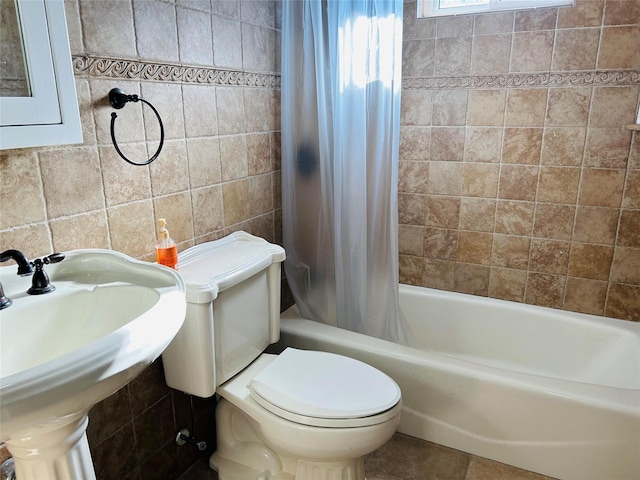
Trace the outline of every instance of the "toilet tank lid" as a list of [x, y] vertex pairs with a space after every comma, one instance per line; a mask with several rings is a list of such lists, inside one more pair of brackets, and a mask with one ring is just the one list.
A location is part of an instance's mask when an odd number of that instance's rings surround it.
[[218, 240], [204, 243], [191, 247], [179, 254], [178, 265], [178, 271], [185, 281], [187, 288], [186, 297], [187, 303], [208, 303], [214, 300], [219, 293], [233, 286], [267, 268], [273, 263], [285, 261], [285, 250], [278, 245], [272, 244], [262, 238], [254, 236], [244, 231], [237, 231]]

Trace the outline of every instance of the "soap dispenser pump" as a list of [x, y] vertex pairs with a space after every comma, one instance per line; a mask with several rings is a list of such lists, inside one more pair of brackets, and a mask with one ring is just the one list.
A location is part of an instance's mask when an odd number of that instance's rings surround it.
[[159, 233], [158, 243], [156, 246], [156, 253], [157, 263], [175, 269], [177, 269], [178, 258], [177, 247], [173, 239], [170, 238], [169, 233], [166, 227], [167, 221], [163, 218], [159, 218], [158, 223], [160, 228]]

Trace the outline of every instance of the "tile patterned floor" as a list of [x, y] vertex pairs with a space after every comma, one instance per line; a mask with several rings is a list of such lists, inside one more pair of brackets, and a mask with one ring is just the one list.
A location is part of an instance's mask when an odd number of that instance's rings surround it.
[[[367, 480], [554, 480], [548, 477], [482, 458], [436, 444], [397, 433], [382, 447], [365, 458], [365, 468]], [[177, 480], [217, 480], [217, 474], [208, 467], [207, 459], [202, 459]]]

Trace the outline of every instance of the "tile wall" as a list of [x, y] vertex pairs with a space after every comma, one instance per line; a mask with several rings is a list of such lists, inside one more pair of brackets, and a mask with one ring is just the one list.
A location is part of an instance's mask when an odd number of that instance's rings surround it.
[[[29, 258], [76, 248], [112, 248], [142, 259], [155, 260], [156, 218], [164, 217], [180, 249], [242, 229], [276, 242], [281, 240], [279, 126], [279, 7], [276, 1], [220, 0], [64, 0], [84, 135], [83, 145], [0, 151], [0, 247], [21, 249]], [[188, 397], [166, 388], [159, 360], [136, 380], [91, 410], [88, 435], [98, 479], [176, 479], [195, 459], [197, 452], [191, 446], [179, 449], [173, 444], [177, 428], [190, 425]], [[112, 87], [144, 97], [160, 111], [165, 127], [165, 144], [158, 160], [149, 166], [135, 167], [122, 161], [111, 144], [109, 128], [112, 109], [106, 97]], [[131, 103], [117, 113], [116, 136], [123, 152], [136, 161], [145, 160], [158, 149], [159, 131], [154, 114], [140, 103]], [[195, 403], [200, 437], [207, 437], [211, 405], [206, 400]]]
[[640, 92], [640, 0], [577, 0], [575, 8], [556, 8], [430, 19], [416, 19], [416, 3], [405, 1], [399, 202], [401, 282], [618, 318], [640, 321], [640, 132], [633, 133], [624, 126], [635, 122]]

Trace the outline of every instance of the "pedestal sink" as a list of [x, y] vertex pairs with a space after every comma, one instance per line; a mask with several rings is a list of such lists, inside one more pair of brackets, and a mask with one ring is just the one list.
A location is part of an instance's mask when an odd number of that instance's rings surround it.
[[135, 260], [123, 254], [108, 250], [77, 250], [68, 253], [62, 262], [45, 267], [55, 291], [42, 295], [27, 295], [32, 278], [16, 276], [16, 265], [0, 267], [0, 279], [6, 295], [14, 301], [11, 307], [0, 311], [0, 441], [4, 441], [13, 456], [18, 480], [93, 480], [95, 476], [85, 432], [89, 408], [127, 384], [161, 354], [182, 326], [186, 308], [184, 283], [178, 273], [168, 268]]

